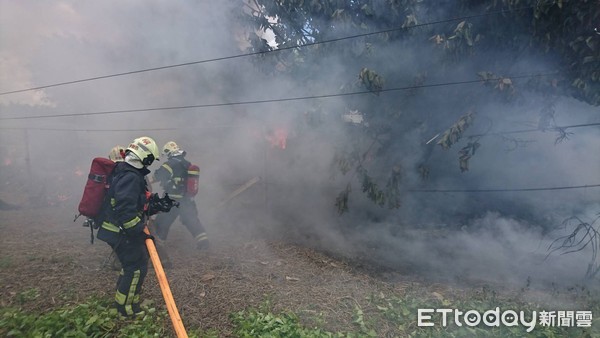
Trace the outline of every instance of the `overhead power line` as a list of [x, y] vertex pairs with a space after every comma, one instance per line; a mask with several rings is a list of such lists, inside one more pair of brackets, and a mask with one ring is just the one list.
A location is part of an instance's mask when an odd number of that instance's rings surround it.
[[585, 123], [587, 124], [582, 124], [562, 126], [552, 126], [544, 128], [545, 129], [535, 128], [516, 130], [502, 131], [485, 133], [469, 135], [467, 137], [471, 138], [484, 136], [488, 134], [496, 135], [500, 134], [501, 135], [515, 134], [524, 133], [544, 131], [550, 131], [550, 132], [563, 130], [577, 128], [595, 126], [600, 126], [600, 123]]
[[283, 47], [271, 50], [248, 53], [234, 55], [214, 58], [169, 65], [142, 69], [87, 78], [62, 82], [10, 91], [0, 93], [0, 96], [61, 86], [86, 82], [109, 78], [118, 77], [142, 73], [200, 64], [228, 60], [272, 53], [293, 49], [301, 48], [337, 42], [352, 39], [394, 32], [396, 31], [407, 30], [421, 27], [446, 23], [477, 18], [482, 17], [526, 10], [534, 8], [534, 6], [528, 6], [519, 8], [507, 9], [465, 16], [418, 24], [406, 27], [399, 27], [383, 30], [366, 33], [352, 35], [348, 36], [291, 46]]
[[88, 128], [84, 129], [62, 128], [55, 128], [47, 127], [49, 128], [41, 127], [0, 127], [0, 130], [27, 130], [50, 131], [73, 131], [96, 132], [120, 132], [143, 131], [170, 131], [177, 130], [180, 128], [149, 128], [127, 129], [90, 129]]
[[462, 193], [460, 192], [469, 193], [475, 193], [498, 192], [516, 192], [539, 191], [564, 190], [575, 189], [595, 188], [600, 187], [600, 184], [594, 184], [590, 185], [570, 186], [552, 187], [530, 188], [501, 189], [409, 189], [408, 192], [438, 193]]
[[0, 130], [28, 130], [51, 131], [64, 131], [87, 132], [121, 132], [144, 131], [167, 131], [184, 130], [188, 129], [192, 130], [215, 129], [219, 129], [231, 127], [231, 125], [216, 125], [208, 126], [204, 125], [200, 127], [195, 126], [193, 127], [176, 127], [154, 128], [145, 128], [123, 129], [105, 129], [75, 128], [63, 128], [41, 127], [0, 127]]
[[[234, 127], [236, 125], [212, 125], [214, 126], [191, 127], [176, 127], [154, 128], [121, 129], [92, 129], [86, 128], [82, 129], [68, 128], [55, 128], [33, 127], [0, 127], [0, 130], [29, 130], [52, 131], [64, 131], [87, 132], [120, 132], [143, 131], [168, 131], [192, 129], [194, 130], [203, 129], [218, 129]], [[582, 127], [600, 126], [600, 123], [590, 123], [586, 124], [582, 124], [559, 126], [551, 128], [545, 130], [541, 129], [515, 130], [501, 131], [495, 132], [492, 134], [502, 134], [525, 133], [534, 132], [553, 131], [554, 128], [561, 129], [581, 128]], [[475, 135], [469, 137], [481, 136], [485, 134]]]
[[[19, 117], [0, 117], [0, 120], [17, 120], [43, 118], [70, 117], [117, 114], [150, 111], [183, 110], [197, 108], [210, 108], [227, 106], [259, 104], [281, 102], [297, 101], [306, 100], [359, 95], [371, 94], [375, 91], [366, 90], [344, 93], [337, 93], [318, 95], [293, 97], [273, 99], [257, 100], [203, 104], [162, 107], [155, 107], [131, 109], [112, 110], [84, 113], [69, 113], [49, 115], [17, 116]], [[483, 83], [496, 80], [501, 80], [500, 78], [482, 80], [480, 79], [428, 84], [382, 89], [375, 92], [382, 93], [417, 89], [469, 84], [478, 83]], [[555, 72], [509, 76], [506, 78], [517, 79], [543, 77], [553, 75], [560, 73], [559, 70]]]

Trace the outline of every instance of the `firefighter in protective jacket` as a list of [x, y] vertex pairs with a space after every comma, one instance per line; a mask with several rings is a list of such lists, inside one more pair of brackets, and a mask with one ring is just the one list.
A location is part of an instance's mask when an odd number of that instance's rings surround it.
[[146, 168], [159, 158], [159, 150], [154, 140], [149, 137], [141, 137], [136, 139], [126, 148], [124, 160], [117, 163], [113, 173], [107, 198], [101, 216], [101, 223], [97, 234], [97, 238], [108, 243], [116, 254], [122, 266], [117, 282], [117, 288], [115, 298], [117, 310], [125, 316], [144, 314], [139, 305], [140, 301], [139, 296], [148, 268], [148, 253], [144, 242], [148, 237], [144, 232], [145, 218], [153, 212], [146, 210], [148, 205], [146, 176], [150, 171]]
[[173, 141], [169, 141], [163, 146], [162, 153], [168, 157], [167, 161], [160, 166], [155, 172], [152, 181], [158, 181], [163, 189], [172, 198], [179, 202], [179, 209], [173, 209], [168, 213], [162, 213], [157, 216], [153, 223], [156, 238], [155, 240], [159, 254], [163, 260], [163, 266], [168, 267], [171, 265], [165, 250], [164, 243], [166, 240], [171, 226], [178, 216], [181, 222], [195, 238], [197, 249], [204, 249], [208, 247], [208, 238], [204, 227], [198, 217], [198, 211], [193, 197], [186, 194], [186, 180], [188, 173], [189, 161], [185, 159], [186, 152], [180, 149], [178, 145]]

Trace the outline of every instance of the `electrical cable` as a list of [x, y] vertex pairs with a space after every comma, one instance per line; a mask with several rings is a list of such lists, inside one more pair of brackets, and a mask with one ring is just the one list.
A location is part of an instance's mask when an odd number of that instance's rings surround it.
[[406, 191], [412, 192], [435, 193], [441, 192], [446, 193], [457, 193], [464, 192], [468, 193], [491, 192], [514, 192], [537, 191], [564, 190], [571, 189], [594, 188], [600, 187], [600, 184], [593, 184], [591, 185], [569, 186], [554, 187], [536, 188], [526, 188], [504, 189], [409, 189]]
[[525, 10], [534, 8], [534, 6], [500, 10], [460, 17], [450, 18], [442, 20], [418, 24], [406, 27], [399, 27], [378, 31], [353, 35], [299, 45], [289, 46], [271, 50], [240, 54], [215, 58], [169, 65], [124, 72], [98, 76], [76, 80], [68, 81], [45, 85], [4, 92], [0, 92], [0, 96], [30, 91], [86, 82], [110, 78], [142, 73], [174, 68], [201, 64], [240, 58], [252, 56], [261, 55], [293, 49], [301, 48], [342, 41], [352, 39], [404, 30], [433, 25], [494, 15]]
[[[199, 127], [181, 127], [159, 128], [149, 128], [127, 129], [86, 129], [58, 128], [30, 127], [0, 127], [0, 130], [33, 130], [56, 131], [74, 131], [97, 132], [120, 132], [143, 131], [164, 131], [183, 130], [190, 129], [197, 130]], [[593, 126], [600, 126], [600, 123], [589, 123], [587, 124], [583, 124], [559, 126], [543, 129], [534, 129], [507, 131], [502, 131], [490, 133], [491, 134], [505, 134], [524, 133], [535, 132], [554, 131], [554, 129], [565, 129], [586, 127]], [[202, 129], [227, 128], [233, 125], [216, 125], [214, 126], [204, 126], [200, 128]], [[483, 136], [486, 134], [476, 134], [467, 136], [465, 137], [474, 137]]]
[[83, 129], [61, 128], [55, 128], [33, 127], [0, 127], [0, 130], [28, 130], [51, 131], [64, 131], [87, 132], [116, 132], [149, 131], [171, 131], [178, 130], [181, 128], [149, 128], [127, 129]]
[[[259, 104], [279, 102], [284, 102], [327, 98], [382, 93], [427, 88], [441, 87], [448, 86], [481, 83], [502, 79], [503, 78], [484, 79], [480, 79], [429, 84], [390, 88], [373, 91], [369, 90], [344, 93], [337, 93], [318, 95], [259, 100], [255, 100], [232, 102], [176, 106], [166, 107], [155, 107], [132, 109], [113, 110], [85, 113], [69, 113], [50, 115], [39, 115], [12, 117], [0, 117], [0, 120], [18, 120], [40, 118], [71, 117], [78, 116], [106, 115], [150, 111], [182, 110], [196, 108], [210, 108], [227, 106]], [[509, 76], [502, 77], [507, 78], [516, 79], [542, 77], [558, 74], [560, 71], [555, 72]]]
[[594, 126], [600, 126], [600, 123], [586, 123], [588, 124], [583, 124], [563, 126], [555, 126], [549, 127], [542, 129], [533, 129], [535, 128], [518, 130], [506, 131], [492, 132], [485, 134], [475, 134], [466, 136], [467, 138], [471, 138], [483, 136], [490, 134], [495, 135], [502, 134], [500, 135], [510, 134], [527, 133], [531, 132], [544, 131], [548, 131], [552, 132], [553, 131], [564, 130], [568, 129], [585, 127]]

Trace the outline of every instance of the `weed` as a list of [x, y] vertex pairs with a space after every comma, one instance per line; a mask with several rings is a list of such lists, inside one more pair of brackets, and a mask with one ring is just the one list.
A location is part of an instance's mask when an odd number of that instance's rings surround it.
[[11, 257], [5, 256], [0, 258], [0, 269], [10, 269], [14, 264], [11, 259]]
[[36, 299], [40, 296], [40, 292], [39, 289], [35, 288], [31, 288], [17, 294], [16, 297], [18, 303], [23, 304], [29, 301], [35, 300]]
[[265, 313], [254, 309], [248, 309], [233, 313], [230, 317], [235, 327], [235, 334], [239, 337], [311, 337], [318, 338], [347, 337], [348, 335], [341, 333], [333, 333], [317, 327], [313, 328], [306, 328], [300, 324], [297, 316], [292, 313], [286, 313], [274, 314], [270, 312]]
[[143, 318], [127, 319], [122, 319], [115, 309], [111, 309], [105, 301], [93, 300], [71, 307], [56, 309], [46, 313], [28, 313], [16, 308], [6, 308], [0, 309], [0, 336], [35, 337], [108, 337], [112, 336], [133, 337], [163, 337], [168, 336], [169, 325], [165, 320], [166, 316], [165, 312], [159, 312], [152, 308], [145, 309], [147, 314]]

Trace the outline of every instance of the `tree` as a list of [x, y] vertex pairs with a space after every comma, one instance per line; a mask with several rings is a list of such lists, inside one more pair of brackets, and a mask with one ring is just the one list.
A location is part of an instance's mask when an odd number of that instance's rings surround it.
[[[348, 185], [337, 195], [336, 204], [340, 213], [345, 211], [352, 188], [358, 182], [363, 193], [378, 206], [393, 208], [400, 207], [404, 177], [417, 174], [423, 179], [444, 168], [431, 166], [435, 161], [434, 144], [446, 150], [460, 145], [458, 162], [461, 173], [469, 170], [469, 161], [482, 144], [485, 133], [465, 138], [465, 132], [479, 119], [493, 126], [495, 116], [485, 108], [491, 103], [509, 106], [527, 101], [529, 92], [546, 97], [539, 105], [539, 129], [555, 128], [553, 102], [556, 97], [571, 96], [595, 106], [600, 106], [600, 35], [594, 26], [600, 19], [599, 1], [525, 0], [448, 1], [394, 0], [379, 1], [359, 0], [246, 0], [242, 17], [249, 32], [273, 31], [275, 44], [271, 44], [259, 35], [251, 34], [250, 52], [280, 51], [258, 56], [255, 63], [274, 78], [288, 76], [308, 88], [307, 94], [338, 92], [351, 95], [343, 95], [344, 115], [350, 121], [345, 127], [351, 142], [340, 144], [335, 160], [336, 167], [348, 178]], [[306, 111], [307, 115], [328, 114], [328, 109], [317, 104]], [[416, 157], [406, 150], [418, 147]]]

